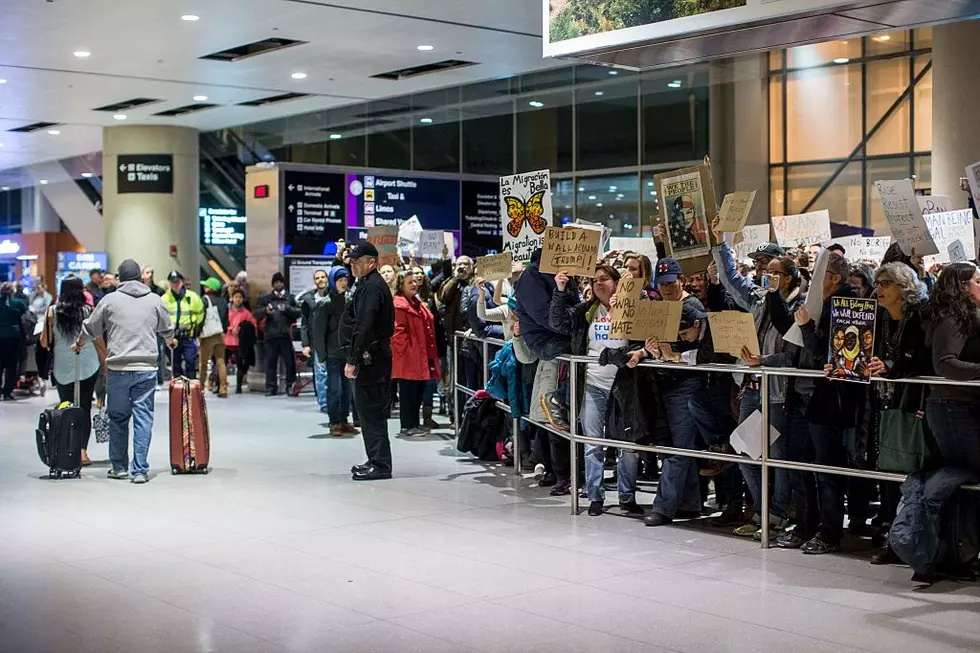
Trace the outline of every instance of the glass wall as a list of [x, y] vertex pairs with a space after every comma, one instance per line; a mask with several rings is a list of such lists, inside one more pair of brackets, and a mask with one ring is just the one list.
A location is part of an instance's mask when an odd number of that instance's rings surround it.
[[931, 189], [932, 80], [931, 67], [932, 30], [928, 28], [819, 44], [770, 53], [769, 94], [770, 122], [770, 206], [772, 215], [794, 214], [829, 208], [833, 221], [888, 232], [873, 186], [880, 179], [914, 178], [917, 188], [927, 194]]
[[19, 233], [21, 229], [22, 207], [21, 189], [8, 187], [5, 189], [0, 189], [0, 235], [14, 233]]

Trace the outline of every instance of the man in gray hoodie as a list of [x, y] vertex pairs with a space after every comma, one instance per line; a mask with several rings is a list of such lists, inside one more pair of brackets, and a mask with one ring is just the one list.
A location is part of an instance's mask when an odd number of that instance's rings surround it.
[[163, 337], [170, 348], [174, 346], [172, 321], [158, 296], [141, 281], [141, 268], [134, 260], [126, 259], [118, 268], [119, 285], [115, 292], [106, 295], [83, 325], [78, 341], [73, 348], [79, 349], [86, 342], [103, 335], [107, 345], [107, 407], [110, 424], [109, 454], [112, 464], [107, 476], [116, 479], [130, 478], [128, 451], [129, 421], [133, 421], [132, 483], [145, 483], [148, 479], [147, 455], [152, 431], [157, 370], [157, 336]]

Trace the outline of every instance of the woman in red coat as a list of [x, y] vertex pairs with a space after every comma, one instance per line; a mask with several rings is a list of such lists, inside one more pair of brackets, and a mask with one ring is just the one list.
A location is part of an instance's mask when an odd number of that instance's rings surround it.
[[434, 319], [426, 304], [417, 297], [418, 283], [411, 271], [399, 272], [396, 282], [396, 293], [394, 297], [395, 321], [394, 333], [391, 339], [392, 361], [392, 379], [399, 381], [399, 390], [401, 436], [425, 435], [429, 430], [420, 426], [419, 414], [427, 381], [440, 378], [439, 358], [436, 345]]

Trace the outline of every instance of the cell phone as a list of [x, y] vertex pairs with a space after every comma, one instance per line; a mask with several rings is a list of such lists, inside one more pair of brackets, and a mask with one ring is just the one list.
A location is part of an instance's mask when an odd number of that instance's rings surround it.
[[761, 280], [761, 287], [765, 289], [769, 289], [771, 283], [770, 278], [768, 274], [763, 274]]

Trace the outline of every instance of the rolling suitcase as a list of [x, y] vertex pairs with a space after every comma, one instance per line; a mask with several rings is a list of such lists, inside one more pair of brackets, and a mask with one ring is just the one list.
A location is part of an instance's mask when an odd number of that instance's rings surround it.
[[169, 417], [171, 474], [186, 473], [209, 473], [210, 444], [208, 419], [204, 394], [199, 380], [191, 380], [185, 377], [177, 377], [170, 382], [169, 391]]
[[80, 355], [76, 353], [75, 362], [74, 405], [64, 402], [55, 408], [45, 410], [40, 414], [36, 437], [38, 453], [41, 460], [49, 469], [49, 478], [79, 478], [81, 471], [81, 446], [84, 435], [83, 431], [85, 422], [83, 410], [80, 406]]

